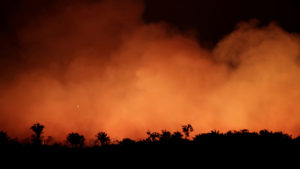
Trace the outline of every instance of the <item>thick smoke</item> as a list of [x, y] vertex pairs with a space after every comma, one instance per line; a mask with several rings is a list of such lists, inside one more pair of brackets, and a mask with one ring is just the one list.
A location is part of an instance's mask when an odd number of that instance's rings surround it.
[[300, 109], [299, 105], [300, 96], [299, 37], [286, 32], [273, 23], [262, 28], [253, 22], [240, 23], [234, 31], [219, 42], [213, 50], [202, 48], [190, 34], [180, 32], [164, 23], [145, 24], [142, 19], [143, 5], [138, 1], [121, 1], [106, 0], [72, 4], [59, 4], [28, 21], [18, 30], [19, 50], [22, 62], [13, 76], [14, 81], [0, 84], [0, 128], [7, 131], [11, 136], [29, 136], [29, 128], [35, 121], [46, 125], [44, 133], [63, 140], [68, 132], [79, 132], [91, 138], [99, 131], [105, 131], [114, 138], [130, 137], [135, 138], [144, 138], [146, 130], [157, 131], [162, 129], [179, 130], [181, 125], [190, 123], [198, 130], [194, 132], [204, 132], [214, 129], [225, 130], [237, 130], [247, 128], [251, 130], [267, 129], [284, 131], [296, 135], [300, 134]]

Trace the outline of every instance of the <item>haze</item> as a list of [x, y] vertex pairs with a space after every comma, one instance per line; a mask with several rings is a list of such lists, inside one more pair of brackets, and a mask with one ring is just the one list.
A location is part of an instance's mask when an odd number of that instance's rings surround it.
[[[163, 22], [153, 23], [145, 23], [142, 18], [144, 7], [142, 1], [126, 0], [122, 1], [104, 0], [62, 4], [58, 4], [23, 24], [17, 31], [18, 49], [20, 57], [13, 67], [6, 68], [0, 86], [0, 129], [7, 131], [9, 135], [21, 137], [31, 136], [29, 128], [33, 123], [39, 122], [45, 125], [45, 134], [64, 140], [68, 132], [80, 132], [90, 139], [99, 131], [105, 131], [113, 138], [145, 138], [147, 130], [158, 131], [162, 129], [177, 130], [184, 124], [192, 124], [196, 133], [216, 129], [221, 131], [247, 129], [256, 131], [262, 129], [279, 130], [295, 135], [300, 135], [300, 75], [299, 61], [300, 41], [299, 35], [287, 32], [272, 22], [266, 26], [260, 26], [258, 19], [237, 23], [236, 29], [226, 36], [211, 49], [201, 46], [195, 38], [196, 34], [203, 34], [207, 32], [181, 31]], [[6, 41], [0, 39], [1, 45], [5, 45]], [[13, 50], [8, 53], [13, 54]]]

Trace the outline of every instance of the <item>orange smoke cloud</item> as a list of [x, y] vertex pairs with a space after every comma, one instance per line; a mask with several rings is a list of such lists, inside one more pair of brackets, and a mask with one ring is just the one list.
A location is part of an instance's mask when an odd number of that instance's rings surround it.
[[142, 22], [143, 5], [138, 1], [120, 1], [104, 0], [106, 1], [75, 4], [67, 6], [58, 6], [55, 12], [43, 15], [25, 25], [19, 32], [21, 54], [26, 66], [17, 73], [14, 82], [0, 85], [0, 128], [15, 136], [29, 136], [29, 128], [35, 121], [46, 125], [44, 133], [63, 140], [68, 132], [79, 132], [91, 138], [99, 131], [105, 131], [114, 138], [130, 137], [135, 138], [144, 138], [146, 130], [157, 131], [162, 129], [179, 130], [181, 125], [191, 123], [198, 133], [218, 128], [223, 131], [247, 128], [251, 130], [267, 129], [284, 131], [296, 135], [300, 135], [300, 109], [298, 105], [300, 98], [299, 36], [286, 32], [274, 24], [264, 27], [259, 27], [252, 22], [239, 24], [236, 30], [219, 42], [212, 51], [200, 46], [192, 36], [183, 34], [163, 23], [147, 24]]

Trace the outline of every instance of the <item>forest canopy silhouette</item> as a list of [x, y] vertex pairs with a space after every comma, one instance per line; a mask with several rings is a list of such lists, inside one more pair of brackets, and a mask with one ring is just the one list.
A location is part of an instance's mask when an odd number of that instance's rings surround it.
[[[137, 159], [140, 163], [153, 165], [153, 160], [159, 161], [160, 164], [179, 165], [181, 162], [171, 163], [174, 160], [178, 160], [184, 163], [195, 164], [201, 162], [202, 164], [208, 160], [215, 161], [225, 159], [233, 159], [247, 162], [250, 164], [254, 164], [263, 162], [267, 164], [271, 162], [264, 160], [267, 158], [276, 158], [281, 161], [287, 158], [294, 157], [298, 157], [297, 153], [300, 149], [300, 136], [292, 138], [291, 135], [281, 132], [274, 132], [264, 129], [257, 132], [252, 132], [246, 129], [238, 131], [230, 131], [223, 133], [216, 130], [206, 133], [195, 133], [194, 138], [189, 135], [194, 132], [192, 124], [183, 125], [180, 131], [171, 132], [167, 130], [162, 130], [159, 132], [148, 131], [144, 134], [148, 136], [144, 139], [136, 140], [129, 138], [124, 138], [120, 140], [111, 140], [108, 133], [100, 131], [96, 134], [93, 141], [86, 140], [85, 136], [76, 132], [71, 132], [66, 136], [65, 141], [61, 142], [54, 141], [50, 138], [44, 138], [43, 128], [48, 128], [39, 123], [35, 123], [30, 128], [34, 134], [32, 135], [31, 139], [19, 140], [15, 138], [10, 138], [6, 132], [0, 130], [0, 152], [2, 160], [9, 159], [19, 160], [20, 159], [25, 160], [31, 164], [39, 162], [44, 163], [59, 164], [63, 163], [72, 164], [91, 164], [112, 165], [110, 161], [117, 163], [121, 161], [126, 161], [130, 165], [138, 164]], [[249, 159], [254, 159], [259, 161], [252, 161]], [[195, 161], [191, 160], [194, 158], [198, 159]]]
[[181, 131], [171, 132], [167, 130], [161, 130], [161, 132], [155, 132], [147, 131], [146, 134], [148, 135], [145, 139], [135, 140], [128, 138], [124, 138], [121, 140], [111, 140], [107, 133], [102, 131], [98, 132], [95, 137], [94, 141], [87, 143], [85, 137], [79, 133], [72, 132], [67, 135], [64, 142], [59, 142], [55, 141], [50, 137], [44, 139], [43, 132], [45, 126], [37, 123], [28, 128], [34, 133], [31, 137], [31, 139], [18, 140], [17, 138], [10, 138], [8, 134], [4, 131], [0, 131], [0, 145], [2, 150], [18, 148], [20, 150], [30, 148], [52, 147], [54, 149], [58, 147], [62, 147], [75, 149], [89, 147], [93, 148], [128, 145], [141, 145], [145, 146], [150, 145], [173, 145], [180, 146], [188, 144], [195, 146], [200, 145], [242, 145], [246, 147], [248, 146], [267, 145], [274, 145], [278, 146], [287, 145], [300, 145], [300, 136], [294, 138], [290, 135], [282, 132], [274, 132], [264, 129], [257, 132], [250, 132], [249, 130], [245, 129], [238, 131], [229, 131], [225, 133], [215, 130], [210, 131], [212, 132], [195, 134], [195, 137], [190, 137], [190, 133], [193, 132], [193, 128], [191, 124], [183, 125]]
[[[270, 165], [270, 161], [265, 160], [269, 158], [279, 159], [281, 164], [287, 159], [294, 157], [299, 157], [295, 154], [300, 151], [300, 136], [293, 138], [289, 135], [281, 132], [274, 132], [264, 129], [257, 132], [251, 132], [246, 129], [238, 131], [229, 131], [225, 133], [216, 130], [206, 133], [195, 134], [195, 137], [190, 137], [190, 133], [194, 131], [191, 124], [183, 125], [180, 131], [171, 132], [167, 130], [161, 130], [161, 132], [155, 132], [147, 131], [148, 138], [140, 140], [135, 140], [128, 138], [124, 138], [121, 140], [111, 140], [108, 134], [102, 131], [98, 132], [95, 136], [96, 140], [88, 143], [84, 136], [79, 133], [72, 132], [67, 135], [65, 142], [55, 142], [50, 138], [43, 138], [45, 126], [39, 123], [35, 123], [29, 128], [34, 133], [30, 140], [26, 140], [21, 141], [15, 138], [10, 138], [6, 132], [0, 130], [0, 152], [2, 164], [6, 164], [6, 159], [19, 161], [20, 159], [28, 162], [22, 166], [37, 164], [45, 164], [58, 165], [67, 164], [70, 166], [82, 164], [95, 166], [97, 164], [102, 166], [111, 165], [115, 166], [115, 163], [126, 162], [121, 166], [146, 164], [151, 165], [157, 165], [156, 161], [161, 165], [175, 166], [187, 163], [191, 165], [200, 164], [214, 166], [217, 164], [210, 161], [228, 160], [233, 159], [253, 165], [258, 164], [265, 164]], [[228, 163], [217, 163], [223, 166], [229, 164]], [[230, 166], [233, 163], [229, 161]]]

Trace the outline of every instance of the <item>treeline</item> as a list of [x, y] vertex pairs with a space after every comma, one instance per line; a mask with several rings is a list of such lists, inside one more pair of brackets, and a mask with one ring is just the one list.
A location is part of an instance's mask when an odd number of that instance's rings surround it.
[[[300, 137], [294, 138], [287, 134], [280, 132], [274, 132], [266, 130], [262, 130], [258, 132], [251, 132], [248, 130], [230, 131], [223, 133], [215, 130], [207, 133], [193, 134], [193, 138], [191, 134], [194, 130], [191, 124], [181, 126], [181, 131], [172, 132], [165, 130], [158, 132], [149, 131], [145, 133], [146, 138], [142, 140], [134, 140], [129, 138], [125, 138], [120, 141], [115, 141], [111, 139], [108, 133], [101, 131], [95, 134], [95, 142], [91, 145], [82, 134], [74, 132], [67, 134], [65, 142], [47, 142], [48, 138], [44, 139], [44, 125], [37, 123], [29, 127], [32, 131], [31, 137], [26, 141], [20, 141], [9, 137], [7, 133], [3, 131], [0, 132], [0, 160], [2, 167], [6, 166], [19, 165], [29, 167], [56, 167], [64, 165], [69, 168], [77, 167], [81, 165], [85, 168], [103, 168], [108, 165], [111, 168], [117, 167], [130, 168], [135, 165], [140, 168], [145, 166], [158, 167], [177, 168], [191, 166], [195, 166], [199, 168], [207, 166], [211, 166], [212, 168], [236, 165], [243, 168], [250, 165], [257, 167], [264, 163], [268, 166], [271, 164], [276, 165], [280, 162], [285, 164], [290, 164], [290, 160], [295, 158], [297, 163], [299, 159], [300, 145]], [[288, 169], [293, 167], [284, 167]]]
[[196, 134], [192, 139], [189, 134], [194, 131], [192, 125], [188, 124], [182, 126], [182, 131], [171, 132], [166, 130], [162, 130], [161, 132], [152, 132], [150, 131], [146, 132], [147, 138], [143, 140], [133, 140], [129, 138], [124, 138], [123, 140], [112, 143], [110, 138], [107, 133], [102, 131], [98, 132], [95, 136], [96, 140], [92, 145], [87, 146], [86, 140], [84, 136], [79, 133], [69, 133], [66, 137], [66, 143], [51, 143], [43, 138], [44, 125], [37, 123], [30, 127], [33, 133], [30, 139], [26, 143], [20, 142], [16, 139], [11, 139], [6, 132], [0, 130], [0, 142], [1, 148], [24, 147], [52, 147], [78, 148], [95, 147], [108, 147], [130, 145], [232, 145], [269, 145], [273, 144], [282, 145], [284, 144], [289, 145], [300, 145], [300, 136], [292, 139], [292, 136], [282, 132], [274, 132], [266, 130], [265, 129], [258, 132], [251, 132], [246, 129], [238, 131], [229, 131], [224, 133], [214, 130], [208, 133]]

